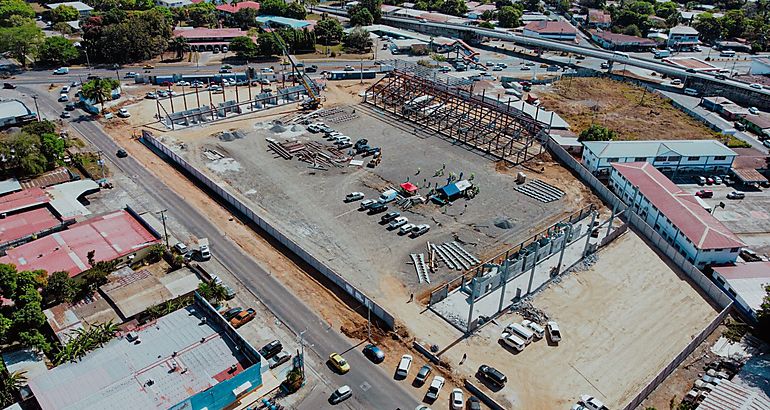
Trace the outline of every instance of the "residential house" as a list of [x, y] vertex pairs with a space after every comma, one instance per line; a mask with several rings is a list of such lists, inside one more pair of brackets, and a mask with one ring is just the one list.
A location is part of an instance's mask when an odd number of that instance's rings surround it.
[[524, 26], [523, 31], [524, 36], [534, 37], [566, 41], [575, 41], [577, 35], [577, 31], [575, 27], [568, 23], [563, 21], [534, 21]]
[[589, 30], [593, 40], [603, 48], [610, 50], [633, 51], [648, 51], [656, 47], [656, 42], [651, 39], [616, 33], [608, 31]]
[[680, 50], [684, 50], [691, 49], [695, 46], [700, 44], [699, 37], [699, 33], [695, 28], [688, 26], [681, 25], [673, 27], [669, 30], [668, 47]]

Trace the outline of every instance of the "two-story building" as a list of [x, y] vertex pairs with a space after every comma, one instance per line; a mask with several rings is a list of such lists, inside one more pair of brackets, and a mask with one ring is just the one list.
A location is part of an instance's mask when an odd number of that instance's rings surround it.
[[648, 162], [663, 171], [704, 172], [728, 173], [737, 154], [717, 140], [661, 141], [593, 141], [583, 142], [584, 147], [582, 155], [582, 164], [594, 174], [608, 174], [613, 163]]
[[648, 162], [635, 162], [631, 163], [613, 163], [609, 186], [627, 205], [693, 265], [701, 269], [708, 265], [725, 264], [735, 262], [744, 243], [730, 230], [703, 208], [694, 195], [682, 190], [675, 184]]
[[82, 2], [78, 1], [72, 2], [67, 2], [47, 4], [45, 7], [51, 10], [53, 10], [61, 6], [69, 6], [75, 8], [78, 12], [81, 18], [85, 18], [90, 16], [94, 9], [88, 5]]
[[694, 28], [689, 26], [679, 25], [670, 29], [667, 43], [668, 47], [678, 50], [688, 50], [699, 44], [700, 44], [699, 37], [699, 32]]

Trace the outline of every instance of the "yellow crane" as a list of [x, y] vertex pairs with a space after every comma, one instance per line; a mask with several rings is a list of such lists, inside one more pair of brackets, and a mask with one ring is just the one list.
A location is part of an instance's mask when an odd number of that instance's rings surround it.
[[278, 30], [270, 27], [269, 22], [266, 25], [271, 32], [281, 48], [283, 55], [290, 63], [292, 67], [292, 71], [294, 78], [298, 78], [300, 83], [303, 85], [310, 99], [305, 101], [300, 106], [302, 109], [311, 110], [319, 108], [321, 104], [321, 99], [319, 95], [317, 95], [316, 90], [311, 86], [309, 77], [302, 71], [298, 70], [296, 63], [292, 55], [289, 53], [284, 41], [278, 33]]

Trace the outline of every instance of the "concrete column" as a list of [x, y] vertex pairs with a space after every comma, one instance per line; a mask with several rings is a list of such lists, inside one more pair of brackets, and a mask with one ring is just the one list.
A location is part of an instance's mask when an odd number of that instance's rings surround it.
[[474, 283], [475, 282], [471, 281], [471, 300], [469, 308], [468, 321], [467, 319], [466, 333], [470, 335], [472, 328], [471, 330], [473, 312], [475, 301], [475, 295], [474, 287], [475, 289]]
[[501, 285], [501, 294], [498, 308], [497, 312], [499, 312], [503, 309], [503, 305], [505, 298], [505, 294], [508, 278], [509, 271], [507, 257], [506, 260], [502, 266], [503, 270], [501, 273], [502, 284]]
[[582, 255], [582, 257], [585, 257], [587, 253], [589, 244], [590, 244], [591, 233], [593, 228], [592, 228], [597, 215], [597, 212], [593, 211], [595, 212], [592, 212], [591, 222], [589, 226], [591, 227], [588, 231], [586, 242], [584, 248]]
[[560, 273], [564, 254], [570, 237], [572, 233], [572, 228], [574, 227], [570, 224], [567, 229], [565, 233], [559, 258], [559, 261], [557, 265], [557, 274]]
[[528, 288], [527, 292], [528, 294], [531, 292], [531, 288], [533, 280], [535, 269], [538, 263], [538, 253], [540, 249], [540, 247], [539, 242], [535, 242], [536, 246], [535, 245], [534, 257], [535, 259], [533, 265], [531, 269], [530, 276], [528, 284]]
[[610, 235], [612, 228], [612, 227], [617, 210], [617, 203], [616, 203], [613, 205], [611, 217], [609, 220], [606, 237]]

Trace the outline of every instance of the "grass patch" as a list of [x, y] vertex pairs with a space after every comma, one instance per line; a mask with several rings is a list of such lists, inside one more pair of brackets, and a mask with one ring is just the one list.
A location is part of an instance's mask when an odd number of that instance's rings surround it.
[[750, 329], [750, 328], [747, 324], [730, 319], [725, 325], [726, 327], [722, 335], [732, 342], [739, 342], [742, 338]]
[[723, 142], [727, 147], [732, 148], [750, 148], [751, 146], [752, 145], [747, 142], [742, 140], [734, 136], [730, 136], [725, 140], [727, 141], [723, 140]]

